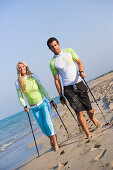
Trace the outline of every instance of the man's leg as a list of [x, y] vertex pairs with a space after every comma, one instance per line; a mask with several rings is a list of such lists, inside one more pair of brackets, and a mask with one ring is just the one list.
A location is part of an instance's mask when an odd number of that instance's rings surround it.
[[77, 118], [79, 122], [87, 136], [88, 140], [89, 139], [91, 138], [91, 134], [88, 129], [85, 118], [83, 116], [82, 111], [77, 114]]
[[100, 124], [98, 120], [94, 117], [94, 110], [93, 109], [88, 111], [87, 112], [87, 113], [90, 119], [95, 125], [96, 127], [100, 126]]

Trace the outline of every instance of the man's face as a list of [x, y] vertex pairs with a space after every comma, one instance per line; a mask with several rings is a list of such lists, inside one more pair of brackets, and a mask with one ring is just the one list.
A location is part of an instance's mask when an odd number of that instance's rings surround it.
[[60, 44], [58, 43], [54, 40], [52, 43], [49, 43], [49, 49], [56, 55], [60, 54], [61, 50], [60, 48]]

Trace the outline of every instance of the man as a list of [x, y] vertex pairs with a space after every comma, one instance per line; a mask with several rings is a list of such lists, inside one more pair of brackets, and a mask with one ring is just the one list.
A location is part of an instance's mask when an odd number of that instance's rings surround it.
[[[86, 111], [89, 116], [89, 117], [95, 125], [95, 126], [99, 126], [99, 121], [95, 118], [94, 117], [94, 110], [93, 110], [88, 96], [87, 89], [86, 85], [83, 83], [82, 78], [85, 78], [86, 76], [84, 72], [83, 64], [77, 54], [70, 48], [69, 48], [62, 50], [60, 48], [60, 44], [58, 40], [56, 38], [52, 37], [53, 38], [49, 38], [47, 42], [47, 45], [52, 52], [54, 53], [54, 57], [52, 59], [50, 63], [50, 68], [52, 73], [54, 77], [54, 81], [58, 92], [60, 97], [60, 102], [64, 105], [66, 102], [65, 97], [66, 97], [70, 104], [70, 105], [74, 110], [76, 112], [77, 118], [79, 122], [87, 136], [88, 140], [89, 139], [92, 137], [90, 132], [89, 131], [85, 120], [83, 116], [82, 111], [86, 110]], [[64, 93], [64, 97], [63, 95], [62, 88], [59, 76], [60, 75], [62, 81]], [[77, 69], [76, 64], [77, 62], [78, 67]], [[79, 72], [78, 70], [79, 68]]]

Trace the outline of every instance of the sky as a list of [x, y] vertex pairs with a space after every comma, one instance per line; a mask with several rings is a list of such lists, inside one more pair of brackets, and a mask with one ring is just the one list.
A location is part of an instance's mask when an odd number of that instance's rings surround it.
[[49, 64], [53, 56], [52, 52], [48, 49], [47, 45], [47, 39], [54, 36], [59, 40], [61, 49], [68, 48], [72, 48], [78, 55], [82, 61], [84, 65], [84, 70], [86, 74], [86, 81], [90, 80], [96, 77], [113, 69], [113, 0], [55, 0], [0, 0], [0, 59], [1, 63], [0, 68], [0, 109], [0, 119], [10, 116], [23, 110], [23, 108], [20, 103], [18, 99], [17, 94], [15, 87], [15, 82], [17, 78], [16, 65], [19, 61], [24, 61], [29, 67], [32, 72], [38, 75], [42, 83], [48, 92], [51, 97], [57, 96], [58, 94], [55, 87], [53, 77], [49, 68]]

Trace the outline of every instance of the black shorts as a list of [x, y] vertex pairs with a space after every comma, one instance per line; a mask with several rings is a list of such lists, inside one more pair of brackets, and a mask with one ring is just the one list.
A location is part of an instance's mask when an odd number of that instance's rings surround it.
[[67, 99], [68, 100], [71, 107], [75, 110], [76, 114], [77, 114], [81, 111], [85, 111], [85, 110], [87, 111], [92, 110], [91, 102], [90, 102], [88, 94], [86, 85], [82, 82], [84, 81], [82, 81], [80, 82], [73, 86], [74, 85], [64, 86], [64, 95]]

